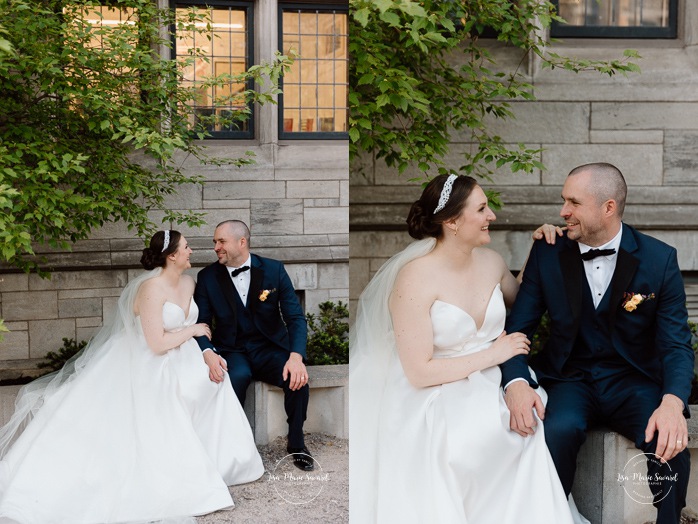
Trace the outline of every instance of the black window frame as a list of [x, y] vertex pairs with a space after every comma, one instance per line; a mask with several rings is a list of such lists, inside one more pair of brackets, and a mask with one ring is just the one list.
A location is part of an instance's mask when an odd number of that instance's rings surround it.
[[[244, 8], [245, 12], [247, 37], [246, 46], [247, 51], [245, 68], [246, 72], [254, 63], [255, 58], [254, 37], [255, 28], [254, 21], [254, 0], [170, 0], [170, 9], [193, 7], [205, 8], [228, 7], [235, 7]], [[246, 121], [248, 129], [235, 131], [218, 131], [208, 130], [209, 135], [204, 140], [225, 139], [255, 139], [256, 110], [253, 103], [248, 103], [250, 112]], [[176, 50], [177, 41], [176, 36], [176, 27], [172, 25], [171, 30], [173, 47], [172, 48], [173, 58], [177, 57]], [[254, 89], [254, 82], [249, 78], [245, 86], [248, 91]]]
[[[679, 0], [668, 0], [669, 6], [669, 23], [668, 27], [653, 27], [631, 26], [622, 27], [604, 26], [572, 26], [553, 21], [550, 28], [550, 34], [551, 38], [593, 38], [597, 39], [604, 38], [627, 39], [676, 39], [678, 35], [678, 20]], [[557, 12], [559, 13], [559, 0], [552, 0]]]
[[[284, 0], [279, 0], [278, 5], [278, 45], [279, 51], [283, 53], [283, 14], [284, 10], [293, 9], [322, 12], [326, 13], [339, 12], [346, 13], [348, 24], [349, 20], [349, 5], [347, 0], [326, 0], [319, 2], [305, 1], [307, 2], [296, 2]], [[284, 140], [349, 140], [349, 135], [348, 131], [336, 131], [330, 132], [324, 131], [315, 131], [311, 132], [295, 131], [289, 132], [284, 130], [284, 105], [283, 84], [284, 80], [282, 75], [280, 79], [280, 87], [283, 93], [279, 94], [278, 107], [278, 129], [279, 139]], [[347, 124], [349, 119], [348, 110], [348, 98], [346, 102], [347, 118]], [[347, 78], [347, 98], [349, 93], [348, 76]], [[347, 51], [349, 42], [347, 39]]]

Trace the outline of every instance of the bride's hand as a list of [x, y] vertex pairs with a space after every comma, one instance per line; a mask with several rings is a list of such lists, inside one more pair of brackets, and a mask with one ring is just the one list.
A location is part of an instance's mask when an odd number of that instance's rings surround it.
[[555, 244], [556, 236], [562, 237], [564, 232], [568, 227], [562, 227], [556, 226], [549, 224], [544, 224], [533, 232], [532, 237], [535, 241], [544, 238], [548, 244]]
[[200, 323], [192, 326], [192, 337], [206, 336], [210, 341], [212, 337], [210, 327], [205, 323]]
[[530, 341], [523, 333], [517, 332], [507, 335], [504, 330], [497, 339], [492, 343], [491, 350], [493, 351], [496, 364], [500, 364], [515, 356], [523, 354], [526, 355], [530, 352]]

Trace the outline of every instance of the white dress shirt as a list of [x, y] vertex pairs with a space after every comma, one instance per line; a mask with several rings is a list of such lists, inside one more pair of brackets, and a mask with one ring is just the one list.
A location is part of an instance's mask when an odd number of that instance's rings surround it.
[[[593, 299], [594, 307], [597, 308], [603, 297], [611, 281], [616, 265], [622, 234], [623, 228], [621, 223], [621, 228], [615, 237], [605, 244], [595, 247], [595, 249], [615, 249], [616, 253], [606, 256], [599, 256], [591, 260], [583, 261], [586, 276]], [[584, 254], [593, 247], [579, 242], [580, 253]]]
[[246, 307], [247, 303], [247, 298], [251, 280], [251, 254], [246, 261], [240, 267], [246, 266], [250, 267], [250, 270], [239, 273], [236, 277], [232, 277], [232, 271], [239, 268], [236, 267], [227, 267], [232, 279], [234, 285], [241, 299], [242, 302]]
[[[246, 305], [251, 280], [251, 254], [243, 265], [239, 267], [249, 266], [250, 270], [240, 273], [236, 276], [232, 277], [232, 271], [239, 268], [226, 266], [227, 269], [235, 287], [244, 305]], [[206, 348], [203, 353], [212, 349], [210, 348]], [[217, 353], [215, 349], [212, 350]]]

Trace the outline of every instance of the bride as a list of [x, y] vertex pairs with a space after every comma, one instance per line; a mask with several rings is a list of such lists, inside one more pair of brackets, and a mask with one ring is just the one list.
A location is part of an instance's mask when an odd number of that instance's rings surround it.
[[483, 190], [468, 176], [440, 175], [426, 186], [420, 199], [413, 204], [407, 220], [410, 235], [418, 240], [385, 264], [363, 292], [350, 340], [350, 520], [356, 524], [397, 522], [406, 523], [570, 523], [574, 520], [544, 440], [543, 427], [526, 439], [509, 430], [509, 414], [500, 389], [501, 374], [498, 365], [514, 355], [529, 353], [529, 340], [521, 333], [504, 334], [505, 306], [513, 303], [519, 285], [499, 254], [483, 246], [490, 242], [489, 225], [495, 218]]
[[256, 480], [265, 472], [244, 413], [227, 378], [220, 385], [211, 381], [195, 336], [210, 336], [208, 325], [195, 323], [199, 312], [193, 298], [194, 280], [183, 272], [190, 267], [191, 250], [182, 234], [173, 230], [155, 233], [140, 260], [148, 271], [127, 285], [119, 300], [117, 313], [111, 324], [103, 328], [80, 355], [55, 374], [40, 378], [21, 389], [11, 421], [0, 430], [0, 522], [39, 523], [96, 523], [170, 521], [181, 522], [191, 517], [234, 506], [227, 486]]

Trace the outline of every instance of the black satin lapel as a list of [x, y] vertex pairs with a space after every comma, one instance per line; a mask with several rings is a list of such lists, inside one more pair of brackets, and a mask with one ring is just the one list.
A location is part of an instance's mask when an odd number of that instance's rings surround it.
[[237, 317], [237, 308], [234, 294], [237, 292], [234, 287], [230, 274], [225, 266], [219, 264], [216, 277], [223, 295]]
[[611, 283], [610, 312], [609, 320], [612, 327], [614, 325], [616, 314], [624, 294], [628, 289], [630, 282], [634, 276], [640, 261], [631, 254], [622, 248], [619, 249], [615, 268]]
[[567, 297], [571, 310], [575, 332], [579, 324], [582, 299], [583, 283], [583, 274], [584, 270], [578, 247], [576, 243], [569, 242], [567, 248], [560, 252], [559, 256], [564, 285]]
[[253, 311], [255, 310], [258, 302], [263, 280], [264, 272], [262, 268], [258, 267], [253, 264], [251, 271], [251, 277], [248, 295], [248, 307]]

